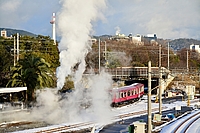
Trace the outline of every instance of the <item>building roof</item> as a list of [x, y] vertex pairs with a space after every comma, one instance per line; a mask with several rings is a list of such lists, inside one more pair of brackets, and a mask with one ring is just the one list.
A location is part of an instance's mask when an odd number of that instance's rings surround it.
[[10, 93], [23, 91], [27, 90], [27, 87], [15, 87], [11, 88], [0, 88], [0, 94], [3, 93]]

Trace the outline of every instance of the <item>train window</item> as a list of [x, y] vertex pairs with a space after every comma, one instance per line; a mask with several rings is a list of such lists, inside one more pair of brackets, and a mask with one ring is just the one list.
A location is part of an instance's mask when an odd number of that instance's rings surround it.
[[130, 94], [130, 89], [128, 92], [128, 96], [130, 96], [131, 92]]
[[132, 90], [132, 95], [134, 95], [134, 90]]
[[119, 92], [122, 93], [120, 95], [121, 97], [119, 98], [123, 98], [124, 97], [123, 92]]
[[124, 97], [126, 97], [126, 92], [124, 92]]

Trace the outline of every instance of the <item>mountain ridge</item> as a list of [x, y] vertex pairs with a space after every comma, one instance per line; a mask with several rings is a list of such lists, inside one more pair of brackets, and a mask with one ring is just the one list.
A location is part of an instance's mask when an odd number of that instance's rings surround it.
[[1, 32], [2, 30], [6, 30], [7, 32], [7, 37], [10, 37], [11, 35], [19, 33], [20, 35], [25, 36], [26, 35], [27, 36], [36, 37], [37, 35], [33, 33], [23, 30], [18, 29], [6, 28], [0, 28]]
[[[158, 43], [163, 44], [166, 46], [168, 42], [170, 43], [170, 47], [174, 50], [179, 50], [185, 48], [189, 48], [191, 44], [195, 44], [200, 45], [200, 40], [195, 39], [191, 38], [184, 38], [172, 39], [174, 40], [168, 39], [158, 38]], [[14, 34], [18, 33], [23, 36], [26, 36], [37, 37], [37, 35], [33, 33], [23, 30], [17, 29], [7, 28], [0, 28], [0, 30], [4, 30], [5, 29], [7, 32], [7, 36], [9, 37]], [[100, 38], [104, 40], [106, 40], [108, 38], [112, 37], [112, 35], [103, 35], [99, 36], [92, 36], [97, 39]], [[60, 40], [59, 38], [58, 40]]]

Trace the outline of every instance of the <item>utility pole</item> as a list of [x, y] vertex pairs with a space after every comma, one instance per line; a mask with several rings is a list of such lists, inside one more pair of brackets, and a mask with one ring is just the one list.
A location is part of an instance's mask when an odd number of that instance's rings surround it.
[[105, 68], [107, 68], [107, 51], [106, 40], [105, 43]]
[[169, 41], [168, 44], [168, 65], [167, 69], [169, 70]]
[[187, 73], [189, 71], [188, 62], [188, 49], [187, 52]]
[[100, 73], [100, 37], [99, 39], [99, 75]]
[[162, 91], [161, 88], [162, 90], [161, 85], [162, 74], [161, 69], [161, 45], [159, 45], [159, 114], [162, 115], [162, 93], [161, 95]]
[[[200, 68], [199, 70], [199, 89], [200, 87]], [[200, 93], [200, 88], [199, 90], [199, 95]], [[199, 97], [199, 101], [200, 103], [200, 99]]]
[[16, 44], [15, 35], [14, 38], [14, 67], [16, 64]]
[[152, 114], [151, 109], [152, 111], [151, 102], [151, 61], [149, 61], [148, 64], [148, 133], [151, 133], [152, 125], [151, 120], [152, 120], [151, 116], [152, 118]]
[[17, 33], [17, 62], [19, 59], [19, 33]]

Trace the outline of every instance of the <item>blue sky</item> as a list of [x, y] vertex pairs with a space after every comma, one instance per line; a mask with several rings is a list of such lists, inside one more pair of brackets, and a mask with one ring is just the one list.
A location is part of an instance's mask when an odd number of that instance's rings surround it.
[[[120, 28], [120, 33], [127, 35], [131, 32], [133, 35], [137, 34], [148, 35], [146, 34], [156, 33], [159, 38], [169, 39], [182, 38], [189, 38], [200, 39], [200, 0], [106, 0], [107, 8], [103, 11], [104, 19], [98, 20], [93, 23], [94, 35], [103, 35], [105, 34], [114, 35], [116, 31], [116, 27]], [[0, 27], [20, 29], [24, 30], [29, 31], [36, 34], [49, 35], [51, 36], [52, 32], [52, 27], [49, 21], [51, 20], [51, 16], [53, 12], [58, 13], [61, 9], [61, 3], [57, 0], [0, 0]], [[82, 6], [87, 6], [87, 3]]]

